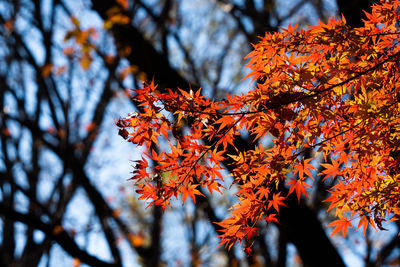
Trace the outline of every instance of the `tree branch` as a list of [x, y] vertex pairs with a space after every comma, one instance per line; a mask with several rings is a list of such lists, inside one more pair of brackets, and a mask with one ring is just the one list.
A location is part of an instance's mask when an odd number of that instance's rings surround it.
[[39, 230], [43, 232], [53, 240], [59, 244], [65, 251], [73, 257], [78, 259], [82, 262], [91, 266], [109, 267], [120, 266], [112, 263], [108, 263], [97, 258], [89, 254], [85, 251], [79, 248], [75, 242], [68, 234], [65, 230], [58, 230], [59, 226], [55, 226], [44, 223], [39, 218], [32, 214], [28, 213], [20, 213], [9, 207], [0, 202], [0, 214], [8, 219], [18, 221]]

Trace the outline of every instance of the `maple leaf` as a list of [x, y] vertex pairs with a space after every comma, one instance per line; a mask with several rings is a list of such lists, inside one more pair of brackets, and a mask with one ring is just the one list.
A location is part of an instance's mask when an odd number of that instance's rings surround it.
[[245, 226], [243, 230], [245, 234], [246, 234], [248, 239], [251, 239], [254, 235], [258, 235], [258, 228], [254, 227]]
[[279, 212], [279, 206], [283, 206], [287, 207], [285, 203], [283, 203], [283, 201], [285, 198], [286, 197], [281, 197], [280, 194], [282, 192], [280, 192], [276, 194], [273, 194], [273, 196], [272, 200], [269, 200], [268, 203], [268, 207], [269, 209], [272, 205], [274, 207], [277, 212]]
[[352, 225], [350, 221], [345, 218], [340, 218], [342, 219], [336, 220], [327, 225], [327, 227], [335, 227], [330, 236], [332, 237], [332, 236], [341, 231], [342, 231], [344, 237], [346, 237], [347, 231], [349, 226], [352, 227]]
[[263, 217], [264, 220], [268, 223], [272, 222], [277, 223], [278, 223], [278, 219], [276, 218], [276, 214], [270, 214], [268, 215]]
[[206, 184], [207, 188], [212, 196], [213, 191], [217, 191], [217, 192], [221, 193], [220, 189], [219, 188], [223, 186], [216, 182], [211, 182], [213, 181], [210, 182]]
[[196, 195], [204, 196], [200, 191], [195, 188], [198, 187], [198, 184], [190, 184], [190, 183], [186, 186], [182, 186], [181, 185], [180, 190], [182, 194], [182, 201], [184, 205], [188, 195], [191, 198], [194, 203], [196, 203], [195, 196]]
[[336, 176], [341, 175], [340, 167], [341, 163], [342, 162], [336, 161], [336, 160], [332, 158], [332, 164], [326, 163], [327, 164], [321, 163], [319, 164], [325, 168], [326, 169], [322, 171], [321, 174], [325, 174], [325, 176], [323, 179], [323, 181], [327, 178], [331, 176], [332, 176], [333, 180]]
[[252, 255], [253, 251], [252, 253], [252, 249], [251, 246], [247, 246], [245, 249], [246, 254], [248, 255]]
[[362, 225], [363, 229], [364, 235], [365, 236], [367, 228], [369, 224], [369, 221], [367, 217], [366, 216], [362, 216], [359, 221], [357, 228], [357, 231]]
[[259, 195], [261, 196], [259, 197], [263, 197], [268, 198], [270, 191], [271, 190], [267, 187], [262, 187], [260, 188], [259, 188], [256, 194]]
[[224, 155], [225, 151], [221, 150], [222, 151], [217, 151], [216, 147], [212, 152], [210, 150], [209, 154], [210, 152], [210, 161], [214, 162], [214, 163], [219, 165], [222, 162], [226, 159]]
[[308, 163], [314, 159], [312, 158], [311, 158], [304, 160], [304, 157], [299, 164], [296, 164], [294, 168], [294, 174], [298, 173], [300, 179], [303, 180], [305, 173], [308, 177], [312, 178], [312, 175], [310, 170], [316, 170], [316, 169], [312, 164]]
[[308, 195], [306, 190], [305, 187], [310, 187], [310, 185], [309, 185], [302, 180], [300, 179], [293, 179], [288, 182], [287, 181], [287, 185], [291, 185], [290, 186], [288, 194], [289, 195], [294, 191], [295, 191], [298, 199], [298, 202], [300, 202], [300, 199], [302, 193], [307, 199], [308, 197]]

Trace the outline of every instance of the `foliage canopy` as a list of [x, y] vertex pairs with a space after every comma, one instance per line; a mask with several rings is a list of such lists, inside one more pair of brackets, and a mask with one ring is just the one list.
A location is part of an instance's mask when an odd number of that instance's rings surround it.
[[[197, 195], [202, 195], [200, 188], [206, 188], [211, 193], [222, 190], [224, 162], [229, 162], [233, 183], [238, 189], [236, 193], [239, 202], [230, 209], [231, 217], [217, 224], [223, 227], [221, 243], [230, 247], [238, 241], [249, 247], [257, 231], [257, 222], [278, 222], [280, 210], [289, 194], [295, 194], [300, 201], [301, 196], [307, 197], [308, 180], [317, 177], [336, 181], [329, 190], [331, 196], [325, 200], [330, 204], [328, 210], [335, 209], [337, 220], [328, 225], [334, 227], [332, 235], [341, 231], [345, 236], [354, 219], [358, 220], [357, 228], [371, 226], [383, 229], [382, 222], [400, 216], [400, 175], [399, 171], [400, 153], [400, 104], [399, 43], [400, 0], [375, 3], [362, 28], [350, 28], [344, 18], [330, 20], [304, 30], [297, 30], [297, 26], [290, 26], [277, 33], [267, 33], [248, 56], [250, 60], [247, 66], [251, 71], [248, 76], [257, 84], [248, 92], [241, 95], [228, 95], [222, 100], [212, 100], [201, 94], [200, 90], [158, 91], [154, 81], [135, 91], [134, 99], [139, 104], [140, 110], [117, 122], [121, 135], [130, 142], [146, 148], [146, 152], [136, 164], [132, 179], [136, 184], [140, 198], [164, 208], [170, 204], [170, 199], [181, 194], [183, 203], [190, 197], [195, 203]], [[237, 149], [236, 142], [244, 130], [254, 138], [254, 149], [245, 151]], [[269, 139], [272, 144], [269, 148], [262, 145]], [[161, 142], [169, 143], [169, 149], [165, 149]], [[236, 153], [229, 155], [228, 150], [233, 148]]]

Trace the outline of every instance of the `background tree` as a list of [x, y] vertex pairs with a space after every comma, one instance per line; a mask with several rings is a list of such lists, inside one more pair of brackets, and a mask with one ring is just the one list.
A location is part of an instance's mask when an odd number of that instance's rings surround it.
[[[189, 244], [188, 256], [183, 257], [173, 252], [173, 244], [167, 234], [161, 235], [162, 225], [170, 226], [178, 223], [171, 212], [161, 213], [160, 209], [146, 209], [130, 197], [129, 185], [118, 192], [116, 184], [123, 185], [130, 174], [121, 174], [114, 184], [105, 183], [104, 175], [113, 175], [122, 163], [115, 155], [121, 156], [122, 144], [112, 140], [114, 119], [122, 112], [121, 106], [126, 106], [127, 112], [132, 109], [123, 88], [138, 88], [142, 80], [154, 77], [160, 88], [203, 88], [210, 96], [223, 97], [226, 91], [245, 87], [239, 83], [243, 75], [243, 58], [250, 50], [250, 43], [257, 43], [257, 35], [263, 35], [265, 31], [275, 31], [291, 22], [307, 25], [334, 14], [334, 3], [321, 1], [292, 1], [284, 4], [280, 1], [102, 1], [28, 1], [3, 1], [0, 5], [0, 53], [1, 157], [1, 255], [2, 265], [34, 266], [59, 264], [55, 258], [67, 254], [76, 259], [75, 264], [80, 262], [95, 266], [109, 265], [113, 266], [128, 265], [128, 255], [137, 255], [145, 266], [155, 266], [163, 262], [177, 265], [180, 261], [194, 265], [210, 262], [263, 262], [267, 265], [285, 266], [287, 259], [295, 259], [291, 244], [295, 245], [303, 262], [311, 266], [319, 266], [329, 258], [332, 264], [343, 265], [342, 258], [326, 236], [325, 230], [316, 215], [322, 208], [319, 195], [324, 194], [323, 185], [315, 192], [314, 203], [294, 205], [282, 212], [281, 225], [265, 228], [263, 237], [257, 241], [254, 257], [244, 258], [240, 251], [214, 251], [217, 241], [210, 229], [219, 227], [209, 222], [219, 221], [226, 215], [216, 206], [229, 205], [232, 199], [199, 199], [196, 206], [182, 208], [178, 213], [185, 225], [182, 246]], [[379, 247], [375, 247], [372, 238], [366, 238], [367, 250], [361, 254], [367, 264], [384, 263], [398, 244], [398, 237], [389, 237]], [[350, 10], [361, 15], [361, 2], [351, 1], [357, 4]], [[294, 224], [299, 215], [307, 219], [307, 225]], [[249, 141], [243, 140], [243, 150]], [[129, 199], [128, 206], [121, 195]], [[117, 197], [112, 203], [109, 196]], [[114, 177], [106, 177], [109, 182]]]

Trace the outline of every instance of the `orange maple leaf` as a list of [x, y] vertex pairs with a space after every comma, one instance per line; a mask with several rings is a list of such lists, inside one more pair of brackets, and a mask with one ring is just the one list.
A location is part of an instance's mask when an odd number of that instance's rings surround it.
[[295, 191], [298, 199], [298, 202], [300, 202], [301, 193], [302, 194], [307, 198], [308, 198], [308, 195], [306, 190], [305, 187], [310, 187], [310, 185], [309, 185], [302, 180], [300, 179], [293, 179], [288, 182], [287, 181], [287, 185], [290, 185], [288, 196], [294, 191]]
[[342, 231], [344, 237], [346, 237], [347, 232], [348, 228], [348, 227], [352, 227], [352, 225], [350, 221], [346, 218], [342, 218], [338, 220], [336, 220], [327, 225], [327, 227], [335, 227], [330, 236], [331, 237], [337, 233], [341, 231]]
[[340, 167], [341, 163], [340, 161], [336, 161], [336, 160], [332, 158], [332, 164], [326, 163], [327, 164], [321, 163], [320, 164], [326, 169], [322, 171], [321, 174], [325, 174], [325, 176], [323, 179], [323, 181], [327, 178], [331, 176], [332, 176], [333, 180], [336, 176], [341, 175]]
[[196, 203], [195, 196], [195, 195], [199, 195], [204, 196], [200, 191], [195, 188], [198, 187], [198, 184], [190, 184], [190, 183], [186, 186], [181, 186], [180, 189], [182, 193], [182, 201], [184, 205], [188, 195], [191, 198], [194, 203]]
[[287, 205], [282, 201], [286, 198], [285, 197], [281, 197], [280, 194], [282, 192], [280, 192], [276, 194], [273, 194], [273, 196], [272, 200], [269, 200], [268, 207], [269, 209], [272, 205], [274, 207], [277, 212], [279, 212], [279, 206], [283, 206], [287, 207]]

